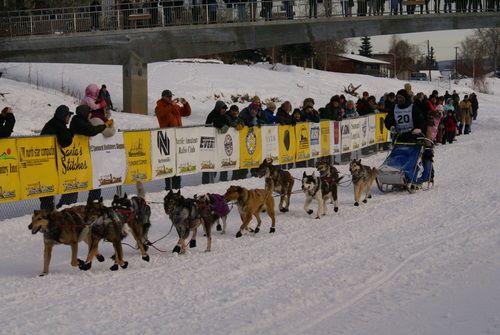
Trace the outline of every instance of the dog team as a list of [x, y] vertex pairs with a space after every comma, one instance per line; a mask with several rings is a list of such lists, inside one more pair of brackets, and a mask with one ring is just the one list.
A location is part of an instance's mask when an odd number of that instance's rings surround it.
[[[148, 238], [151, 210], [145, 199], [145, 192], [142, 182], [136, 182], [137, 195], [130, 198], [125, 193], [122, 197], [115, 195], [110, 208], [104, 205], [102, 197], [98, 200], [60, 210], [35, 210], [29, 228], [33, 234], [43, 232], [44, 248], [43, 270], [40, 276], [48, 275], [53, 245], [62, 244], [71, 246], [71, 265], [85, 271], [91, 269], [93, 259], [103, 262], [105, 258], [99, 251], [98, 244], [102, 240], [112, 243], [114, 250], [112, 271], [128, 268], [128, 262], [124, 260], [122, 240], [131, 232], [144, 261], [149, 262], [148, 248], [151, 244]], [[230, 186], [224, 195], [209, 193], [186, 198], [179, 192], [169, 191], [163, 201], [164, 210], [172, 222], [178, 235], [178, 240], [173, 250], [176, 253], [184, 253], [187, 249], [196, 247], [197, 228], [202, 225], [207, 241], [206, 251], [211, 251], [212, 227], [217, 222], [217, 231], [226, 232], [227, 215], [230, 211], [229, 203], [234, 203], [238, 210], [242, 223], [236, 235], [237, 239], [246, 233], [259, 233], [262, 220], [259, 213], [266, 212], [271, 220], [270, 233], [274, 233], [276, 221], [274, 193], [281, 197], [277, 208], [284, 213], [289, 211], [290, 200], [295, 180], [290, 173], [273, 164], [271, 159], [265, 159], [256, 171], [260, 178], [265, 177], [265, 189], [249, 189], [239, 186]], [[334, 211], [338, 212], [338, 185], [343, 178], [327, 156], [319, 159], [316, 166], [319, 175], [303, 173], [301, 190], [305, 195], [304, 211], [310, 215], [315, 211], [308, 208], [314, 199], [318, 204], [315, 218], [319, 219], [326, 214], [327, 202], [334, 204]], [[360, 197], [364, 194], [364, 204], [371, 196], [371, 188], [377, 176], [377, 170], [361, 164], [361, 160], [352, 160], [349, 167], [351, 173], [354, 190], [355, 206], [359, 206]], [[88, 253], [85, 261], [78, 258], [78, 244], [82, 240], [88, 245]], [[249, 226], [253, 216], [257, 221], [257, 226], [253, 229]]]

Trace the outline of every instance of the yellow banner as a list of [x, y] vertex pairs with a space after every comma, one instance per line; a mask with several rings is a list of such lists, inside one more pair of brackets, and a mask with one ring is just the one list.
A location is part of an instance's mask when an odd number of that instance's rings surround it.
[[56, 172], [56, 139], [52, 136], [43, 137], [19, 138], [16, 143], [19, 156], [19, 171], [21, 191], [21, 199], [31, 199], [46, 196], [54, 195], [57, 193], [58, 181], [58, 175]]
[[152, 179], [151, 166], [151, 135], [149, 131], [140, 131], [123, 133], [127, 164], [127, 175], [124, 183], [131, 184], [137, 181], [148, 181]]
[[376, 117], [375, 143], [383, 143], [387, 142], [388, 138], [388, 130], [385, 128], [384, 123], [385, 118], [387, 114], [388, 113], [378, 113], [374, 116]]
[[302, 161], [310, 159], [310, 137], [309, 125], [308, 121], [303, 123], [299, 123], [295, 126], [296, 148], [296, 162]]
[[18, 160], [18, 154], [16, 146], [16, 139], [2, 139], [0, 142], [0, 202], [16, 201], [21, 199], [20, 190], [20, 184]]
[[87, 136], [79, 135], [75, 135], [70, 146], [62, 148], [58, 145], [57, 160], [59, 183], [59, 194], [84, 191], [92, 189], [92, 166], [90, 154], [89, 139]]
[[253, 168], [257, 167], [261, 164], [262, 160], [262, 142], [261, 129], [258, 127], [246, 127], [239, 131], [240, 139], [240, 168]]
[[293, 126], [289, 125], [279, 125], [278, 128], [279, 153], [279, 164], [286, 164], [295, 162], [296, 148], [295, 134], [295, 130]]
[[320, 143], [321, 147], [320, 154], [321, 157], [326, 156], [330, 156], [330, 125], [331, 121], [329, 120], [322, 120], [324, 121], [320, 121]]

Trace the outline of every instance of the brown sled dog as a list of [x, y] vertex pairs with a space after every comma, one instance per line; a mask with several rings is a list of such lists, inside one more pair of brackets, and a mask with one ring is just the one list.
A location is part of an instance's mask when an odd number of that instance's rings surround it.
[[367, 199], [371, 198], [371, 189], [374, 182], [378, 173], [378, 169], [361, 164], [361, 159], [359, 160], [355, 159], [351, 161], [349, 169], [351, 173], [352, 177], [352, 181], [354, 186], [354, 195], [355, 201], [354, 205], [359, 207], [359, 202], [361, 195], [361, 193], [365, 193], [365, 197], [363, 203], [367, 203]]
[[290, 173], [290, 172], [283, 170], [277, 166], [272, 165], [272, 159], [265, 159], [260, 165], [257, 171], [257, 174], [260, 178], [265, 177], [265, 189], [271, 192], [275, 192], [280, 194], [279, 210], [282, 212], [288, 212], [289, 210], [290, 199], [294, 183], [294, 180]]
[[149, 262], [150, 258], [147, 252], [149, 244], [148, 235], [149, 229], [151, 226], [150, 219], [151, 213], [151, 209], [145, 200], [145, 193], [143, 185], [139, 180], [136, 184], [138, 195], [130, 198], [129, 199], [126, 193], [121, 197], [115, 194], [112, 204], [112, 208], [118, 215], [123, 223], [127, 224], [130, 229], [140, 251], [143, 260]]
[[242, 236], [242, 232], [246, 230], [250, 230], [248, 227], [253, 215], [257, 220], [258, 224], [253, 233], [259, 233], [261, 223], [260, 212], [267, 212], [272, 221], [272, 225], [270, 229], [270, 233], [275, 233], [275, 220], [274, 199], [270, 191], [262, 189], [253, 189], [249, 190], [239, 186], [230, 186], [224, 195], [225, 201], [236, 201], [242, 222], [240, 229], [236, 235], [237, 238]]
[[[53, 246], [58, 244], [71, 245], [71, 266], [77, 266], [83, 264], [83, 260], [77, 259], [78, 249], [78, 243], [83, 240], [88, 244], [89, 224], [84, 221], [83, 217], [85, 210], [85, 206], [76, 206], [60, 211], [34, 210], [31, 223], [28, 227], [32, 233], [42, 232], [44, 237], [44, 255], [43, 270], [40, 276], [48, 275]], [[97, 253], [98, 261], [104, 261], [104, 257]]]
[[118, 266], [120, 266], [124, 269], [128, 267], [128, 262], [123, 260], [123, 251], [121, 242], [127, 235], [127, 225], [123, 223], [117, 213], [112, 208], [104, 206], [102, 196], [98, 201], [92, 202], [88, 202], [86, 206], [86, 222], [92, 222], [89, 228], [89, 251], [85, 262], [79, 265], [80, 270], [88, 271], [91, 268], [93, 259], [97, 254], [99, 242], [104, 239], [112, 243], [115, 251], [115, 264], [109, 268], [112, 272], [118, 270]]

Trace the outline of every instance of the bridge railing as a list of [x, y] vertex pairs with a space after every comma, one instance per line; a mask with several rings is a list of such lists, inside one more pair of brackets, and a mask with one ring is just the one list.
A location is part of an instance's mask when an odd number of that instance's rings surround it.
[[313, 19], [317, 17], [384, 15], [440, 14], [438, 13], [496, 11], [500, 10], [500, 5], [497, 0], [423, 0], [307, 0], [257, 1], [240, 2], [236, 0], [194, 0], [198, 3], [202, 1], [207, 3], [186, 6], [183, 1], [172, 0], [168, 2], [162, 1], [163, 5], [152, 7], [139, 4], [127, 4], [97, 7], [88, 6], [0, 12], [0, 37], [48, 34], [64, 34], [105, 30], [113, 30], [147, 28], [184, 25], [284, 20], [303, 19]]

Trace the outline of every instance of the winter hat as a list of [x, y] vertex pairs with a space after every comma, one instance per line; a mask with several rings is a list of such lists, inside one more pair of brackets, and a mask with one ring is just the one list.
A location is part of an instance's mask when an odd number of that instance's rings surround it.
[[68, 115], [72, 115], [73, 113], [69, 110], [68, 106], [64, 105], [60, 105], [56, 110], [54, 116], [56, 119], [64, 121], [65, 117]]
[[314, 106], [314, 102], [315, 103], [313, 98], [306, 98], [305, 100], [304, 98], [303, 104], [303, 108], [312, 107]]
[[172, 97], [173, 95], [171, 91], [167, 89], [167, 90], [162, 91], [162, 92], [161, 96], [163, 97], [167, 96], [165, 97]]
[[270, 101], [271, 102], [266, 103], [267, 108], [270, 109], [276, 110], [276, 104], [274, 102]]
[[446, 104], [453, 104], [453, 102], [454, 102], [452, 98], [448, 98], [448, 101], [447, 99]]
[[233, 104], [233, 105], [230, 106], [229, 111], [235, 111], [239, 112], [239, 110], [238, 106]]
[[346, 104], [346, 106], [349, 105], [353, 105], [354, 107], [354, 101], [352, 100], [348, 100]]
[[253, 102], [251, 103], [260, 103], [261, 101], [259, 96], [254, 96], [251, 101]]
[[218, 100], [215, 105], [215, 110], [226, 109], [228, 108], [226, 104], [223, 101], [219, 100]]
[[77, 116], [78, 115], [82, 116], [86, 119], [91, 111], [90, 107], [86, 105], [81, 105], [75, 108], [77, 109], [75, 111]]

